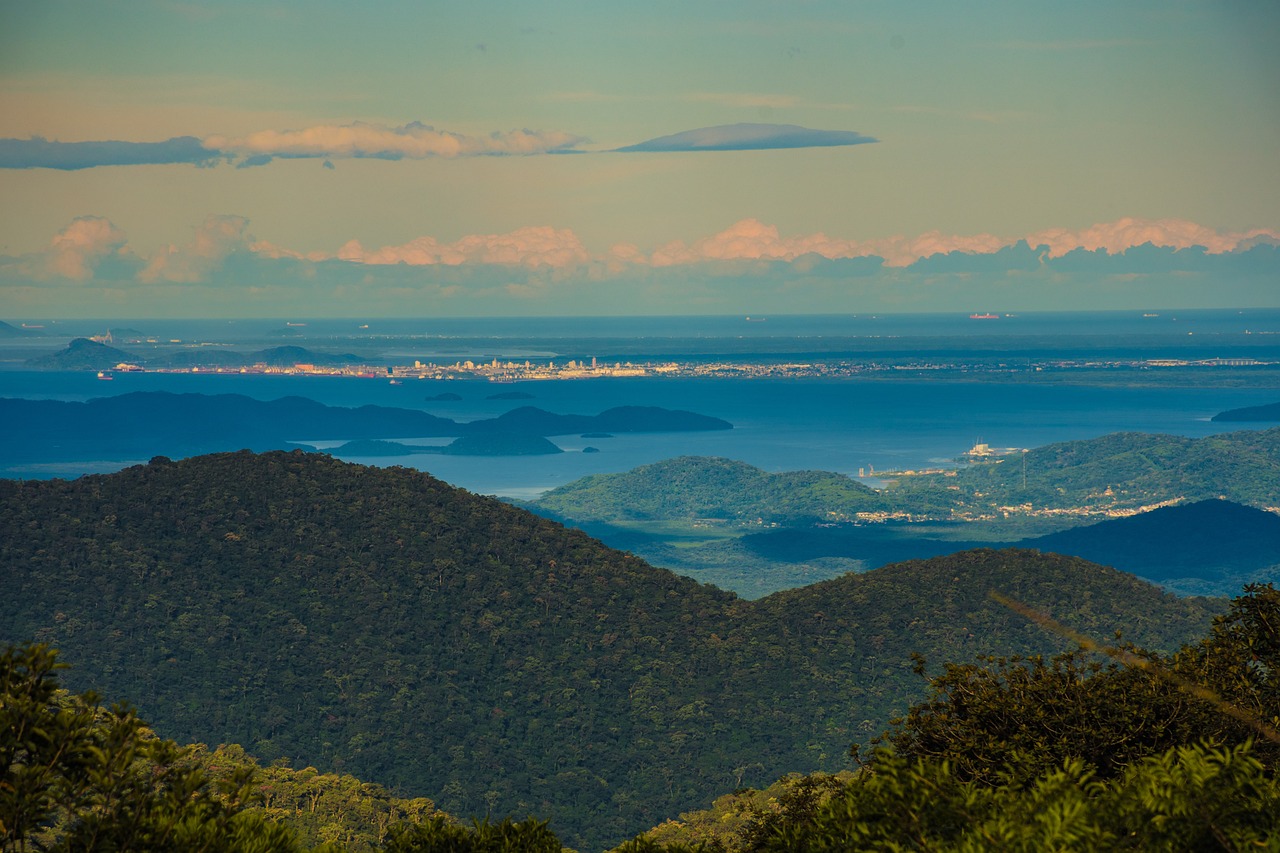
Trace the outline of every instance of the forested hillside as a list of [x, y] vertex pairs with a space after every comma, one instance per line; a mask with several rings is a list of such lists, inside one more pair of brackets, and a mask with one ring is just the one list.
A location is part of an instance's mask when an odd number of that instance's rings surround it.
[[452, 814], [538, 814], [575, 847], [598, 848], [709, 799], [728, 785], [764, 784], [786, 772], [841, 768], [848, 744], [872, 736], [924, 690], [910, 660], [918, 652], [938, 661], [1054, 650], [1069, 644], [988, 597], [993, 589], [1097, 637], [1121, 629], [1135, 642], [1168, 650], [1201, 633], [1218, 603], [1174, 599], [1131, 577], [1078, 560], [1021, 551], [976, 551], [854, 575], [749, 603], [658, 569], [527, 512], [447, 486], [415, 470], [362, 468], [316, 454], [243, 452], [152, 464], [74, 481], [0, 482], [0, 641], [51, 643], [77, 662], [69, 683], [132, 699], [157, 730], [178, 740], [239, 743], [266, 762], [283, 757], [432, 799]]
[[1257, 507], [1280, 506], [1280, 428], [1261, 431], [1242, 431], [1194, 439], [1167, 435], [1119, 433], [1088, 440], [1052, 444], [1012, 456], [998, 457], [942, 474], [901, 476], [878, 493], [839, 473], [813, 471], [772, 474], [739, 462], [713, 457], [684, 457], [644, 466], [619, 474], [589, 476], [550, 491], [531, 504], [535, 510], [578, 522], [600, 522], [696, 518], [732, 522], [761, 522], [791, 526], [847, 521], [860, 512], [900, 513], [920, 518], [994, 517], [1009, 508], [1082, 510], [1081, 516], [1113, 510], [1133, 510], [1160, 502], [1222, 498]]
[[536, 501], [536, 509], [578, 521], [613, 521], [667, 519], [716, 519], [728, 522], [803, 523], [850, 519], [856, 512], [877, 510], [883, 502], [873, 490], [844, 475], [819, 471], [809, 471], [772, 474], [745, 463], [721, 458], [681, 457], [643, 466], [624, 473], [591, 475], [547, 492]]
[[1224, 497], [1235, 502], [1259, 507], [1280, 506], [1280, 428], [1261, 431], [1242, 431], [1197, 438], [1141, 433], [1117, 433], [1090, 440], [1052, 444], [994, 462], [967, 466], [952, 477], [937, 475], [903, 478], [888, 493], [907, 505], [934, 500], [940, 490], [952, 489], [955, 505], [977, 511], [995, 511], [998, 507], [1026, 504], [1041, 508], [1135, 509], [1160, 502]]

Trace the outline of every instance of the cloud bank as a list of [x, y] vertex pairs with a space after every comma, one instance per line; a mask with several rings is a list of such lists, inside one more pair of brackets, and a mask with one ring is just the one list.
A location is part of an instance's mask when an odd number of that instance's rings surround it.
[[636, 144], [615, 149], [619, 152], [670, 152], [764, 150], [846, 146], [877, 142], [878, 140], [852, 131], [818, 130], [795, 125], [779, 124], [741, 123], [691, 130], [652, 139]]
[[544, 227], [525, 227], [504, 235], [470, 235], [452, 243], [442, 244], [427, 235], [400, 246], [389, 246], [371, 251], [365, 250], [358, 241], [350, 241], [339, 250], [336, 257], [347, 262], [374, 265], [389, 265], [402, 264], [414, 266], [479, 264], [563, 268], [587, 263], [591, 256], [572, 230]]
[[301, 253], [254, 238], [244, 216], [208, 216], [185, 245], [171, 245], [144, 256], [132, 249], [123, 231], [102, 217], [83, 217], [70, 222], [40, 253], [0, 259], [0, 301], [16, 316], [192, 316], [261, 316], [278, 313], [324, 316], [548, 314], [827, 312], [990, 310], [1021, 311], [1078, 308], [1082, 302], [1100, 308], [1275, 307], [1275, 282], [1280, 271], [1280, 231], [1223, 232], [1182, 220], [1123, 219], [1078, 230], [1052, 229], [1016, 238], [935, 233], [862, 241], [819, 234], [786, 236], [772, 225], [750, 218], [692, 243], [676, 242], [648, 250], [624, 245], [592, 253], [572, 230], [536, 225], [501, 234], [471, 235], [448, 243], [427, 235], [403, 244], [369, 248], [354, 240], [331, 252]]

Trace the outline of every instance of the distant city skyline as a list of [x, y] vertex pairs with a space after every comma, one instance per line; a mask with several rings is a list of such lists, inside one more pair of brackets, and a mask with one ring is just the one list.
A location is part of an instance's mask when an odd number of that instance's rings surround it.
[[55, 0], [0, 9], [0, 317], [547, 315], [1277, 306], [1280, 265], [1280, 7], [1260, 2], [911, 3], [510, 3], [179, 2], [140, 0], [95, 5]]

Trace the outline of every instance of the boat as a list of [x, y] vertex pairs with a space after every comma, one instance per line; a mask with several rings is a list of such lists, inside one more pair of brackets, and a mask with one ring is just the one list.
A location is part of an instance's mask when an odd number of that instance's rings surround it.
[[114, 380], [114, 376], [111, 372], [107, 371], [100, 371], [96, 374], [98, 379], [104, 381], [110, 381]]
[[985, 313], [981, 314], [975, 313], [968, 317], [973, 320], [990, 320], [999, 319], [999, 314]]

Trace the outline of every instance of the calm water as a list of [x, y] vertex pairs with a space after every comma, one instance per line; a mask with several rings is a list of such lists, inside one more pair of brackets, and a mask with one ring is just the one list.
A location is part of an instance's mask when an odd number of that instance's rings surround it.
[[[348, 378], [124, 373], [108, 384], [87, 373], [34, 372], [23, 369], [22, 358], [63, 348], [70, 338], [114, 329], [123, 336], [155, 337], [159, 349], [187, 346], [227, 347], [245, 352], [286, 343], [336, 353], [352, 352], [388, 363], [437, 358], [605, 358], [769, 361], [809, 353], [833, 358], [845, 353], [1030, 353], [1038, 356], [1116, 351], [1152, 358], [1243, 355], [1280, 361], [1280, 309], [1019, 314], [974, 321], [966, 315], [879, 315], [478, 319], [30, 321], [44, 326], [41, 339], [5, 340], [0, 348], [0, 396], [73, 400], [145, 390], [243, 394], [265, 400], [296, 394], [341, 407], [374, 404], [420, 409], [459, 420], [495, 416], [525, 403], [556, 412], [593, 414], [618, 405], [648, 405], [689, 410], [726, 419], [736, 426], [729, 432], [554, 439], [567, 452], [557, 456], [493, 458], [422, 456], [355, 460], [420, 467], [456, 485], [484, 493], [527, 497], [590, 473], [619, 471], [678, 455], [721, 455], [774, 471], [816, 468], [851, 474], [946, 464], [979, 440], [998, 446], [1029, 447], [1123, 431], [1165, 432], [1195, 437], [1228, 429], [1207, 420], [1222, 409], [1276, 402], [1276, 391], [1237, 389], [1120, 388], [965, 381], [942, 377], [929, 382], [856, 379], [611, 379], [535, 382], [496, 386], [482, 381], [410, 381], [394, 386], [382, 380]], [[20, 472], [20, 476], [69, 476], [121, 467], [87, 460], [80, 464]], [[514, 389], [534, 395], [527, 401], [485, 399]], [[429, 402], [425, 398], [446, 390], [462, 395], [461, 402]], [[601, 452], [580, 453], [589, 444]]]
[[[243, 394], [264, 400], [297, 394], [341, 407], [373, 403], [418, 409], [459, 420], [490, 417], [527, 403], [555, 412], [592, 414], [617, 405], [649, 405], [689, 410], [726, 419], [735, 425], [734, 431], [616, 436], [612, 438], [555, 437], [566, 453], [554, 456], [492, 458], [419, 456], [353, 460], [383, 465], [398, 464], [422, 468], [449, 482], [480, 493], [527, 497], [588, 474], [619, 471], [678, 455], [715, 455], [741, 460], [771, 471], [815, 468], [848, 473], [944, 464], [980, 440], [995, 446], [1029, 447], [1123, 431], [1163, 432], [1197, 437], [1231, 428], [1207, 420], [1222, 409], [1273, 402], [1278, 394], [1264, 390], [1125, 388], [946, 381], [721, 379], [617, 379], [533, 382], [497, 386], [483, 381], [409, 381], [395, 387], [382, 380], [352, 378], [166, 374], [120, 374], [108, 385], [90, 374], [0, 370], [0, 396], [73, 400], [145, 390]], [[67, 476], [115, 468], [89, 463], [25, 472], [21, 476]], [[489, 395], [516, 389], [535, 395], [528, 401], [488, 400]], [[463, 396], [461, 402], [428, 402], [424, 398], [447, 390]], [[587, 444], [601, 452], [581, 454]]]

